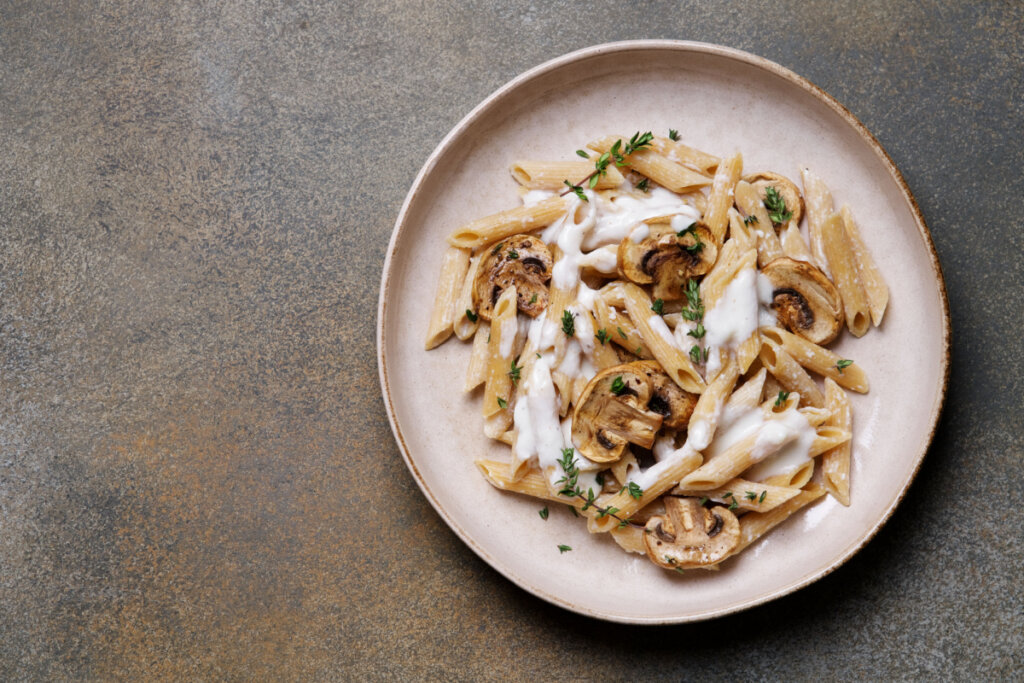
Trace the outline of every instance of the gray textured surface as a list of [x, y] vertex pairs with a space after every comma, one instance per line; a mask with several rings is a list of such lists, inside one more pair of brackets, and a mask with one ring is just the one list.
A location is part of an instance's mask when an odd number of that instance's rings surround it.
[[[1024, 642], [1022, 475], [1022, 243], [1019, 204], [1024, 191], [1024, 9], [1019, 2], [767, 2], [745, 9], [724, 2], [551, 4], [367, 2], [332, 5], [226, 2], [175, 8], [147, 0], [136, 3], [1, 3], [0, 12], [0, 678], [406, 679], [667, 678], [933, 678], [1022, 675]], [[944, 265], [954, 323], [954, 355], [947, 409], [921, 474], [892, 520], [862, 552], [825, 580], [769, 605], [700, 626], [632, 628], [595, 622], [551, 607], [509, 584], [458, 542], [419, 494], [391, 438], [377, 386], [374, 344], [375, 301], [387, 239], [407, 187], [435, 143], [476, 103], [515, 74], [547, 59], [596, 42], [645, 37], [705, 40], [753, 51], [799, 72], [844, 102], [885, 145], [919, 200]]]

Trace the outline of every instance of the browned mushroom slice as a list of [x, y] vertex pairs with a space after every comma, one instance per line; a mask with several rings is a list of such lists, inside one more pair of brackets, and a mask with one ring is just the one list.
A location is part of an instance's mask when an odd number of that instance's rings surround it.
[[[765, 204], [773, 218], [773, 223], [777, 226], [794, 219], [799, 225], [803, 212], [803, 199], [796, 186], [793, 182], [784, 176], [771, 172], [763, 172], [746, 176], [742, 179], [754, 186], [760, 198]], [[783, 208], [791, 214], [788, 220], [775, 222], [774, 217], [779, 215], [773, 209], [772, 203], [767, 196], [769, 187], [774, 189], [784, 203]]]
[[536, 317], [546, 308], [549, 298], [548, 285], [552, 270], [552, 257], [546, 245], [538, 238], [528, 235], [516, 235], [506, 239], [489, 249], [484, 255], [475, 279], [473, 289], [473, 302], [478, 315], [485, 320], [491, 320], [493, 308], [502, 292], [512, 284], [517, 287], [517, 309], [531, 317]]
[[626, 278], [639, 284], [653, 284], [652, 296], [667, 301], [679, 300], [684, 297], [683, 287], [689, 279], [708, 273], [717, 258], [717, 247], [712, 234], [704, 224], [698, 222], [678, 232], [668, 223], [657, 223], [649, 226], [647, 236], [636, 242], [632, 236], [627, 236], [619, 245], [618, 262], [620, 273]]
[[843, 320], [842, 303], [838, 290], [818, 268], [806, 262], [784, 257], [771, 261], [761, 271], [771, 282], [773, 287], [771, 308], [775, 311], [779, 324], [794, 333], [816, 344], [825, 344], [833, 340], [839, 333]]
[[667, 374], [656, 361], [637, 361], [629, 365], [645, 373], [652, 384], [652, 394], [646, 408], [661, 415], [663, 419], [662, 428], [681, 429], [687, 426], [699, 396], [681, 389]]
[[572, 424], [572, 439], [580, 453], [594, 462], [607, 463], [616, 462], [622, 455], [628, 442], [648, 448], [652, 446], [662, 423], [662, 416], [646, 408], [653, 392], [650, 380], [645, 373], [627, 364], [607, 368], [596, 375], [585, 387], [574, 410]]
[[683, 498], [668, 496], [663, 498], [666, 510], [664, 516], [656, 516], [649, 519], [645, 528], [644, 540], [647, 554], [654, 563], [665, 568], [693, 568], [716, 563], [726, 557], [739, 542], [740, 530], [737, 518], [725, 507], [717, 506], [710, 509], [704, 508], [696, 498]]

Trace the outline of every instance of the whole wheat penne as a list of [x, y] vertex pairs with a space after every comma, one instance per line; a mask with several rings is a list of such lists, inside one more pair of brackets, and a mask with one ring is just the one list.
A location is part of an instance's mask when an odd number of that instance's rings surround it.
[[[688, 191], [708, 185], [711, 181], [708, 177], [671, 160], [659, 153], [650, 149], [643, 149], [625, 157], [626, 162], [632, 170], [654, 181], [668, 190], [679, 193]], [[610, 151], [615, 142], [622, 138], [611, 136], [599, 139], [587, 144], [591, 148], [602, 154]]]
[[799, 487], [781, 486], [758, 482], [754, 482], [739, 478], [733, 478], [716, 489], [701, 491], [677, 487], [671, 491], [672, 495], [703, 498], [730, 506], [735, 503], [736, 509], [748, 511], [765, 512], [778, 506], [798, 495], [801, 491]]
[[738, 545], [730, 552], [730, 557], [737, 554], [787, 519], [794, 513], [823, 496], [825, 492], [823, 487], [812, 484], [790, 500], [767, 512], [746, 514], [740, 520], [740, 539]]
[[802, 261], [813, 264], [814, 260], [810, 250], [805, 241], [800, 230], [799, 226], [796, 221], [790, 221], [785, 228], [781, 231], [780, 240], [784, 255], [795, 260]]
[[675, 346], [674, 339], [660, 316], [651, 309], [652, 302], [645, 292], [635, 284], [630, 283], [623, 287], [627, 312], [643, 337], [644, 343], [672, 379], [683, 389], [692, 393], [702, 393], [706, 386], [704, 380], [687, 355]]
[[799, 393], [806, 404], [821, 408], [824, 404], [824, 396], [813, 380], [796, 360], [771, 338], [762, 337], [762, 344], [759, 356], [762, 363], [787, 391]]
[[532, 231], [549, 225], [564, 215], [569, 201], [567, 197], [556, 196], [532, 205], [517, 207], [472, 221], [459, 228], [448, 237], [450, 246], [475, 250], [499, 240], [514, 235]]
[[463, 392], [471, 392], [486, 381], [489, 361], [489, 348], [490, 326], [485, 320], [477, 328], [473, 340], [472, 349], [463, 388]]
[[474, 256], [470, 260], [468, 269], [460, 286], [458, 295], [452, 305], [453, 329], [456, 336], [463, 341], [474, 335], [479, 324], [479, 320], [473, 300], [473, 289], [482, 257]]
[[877, 327], [882, 321], [889, 298], [888, 288], [869, 251], [861, 236], [848, 206], [844, 205], [840, 211], [846, 233], [856, 264], [858, 274], [867, 298], [873, 325]]
[[446, 340], [452, 334], [454, 321], [453, 306], [467, 271], [470, 257], [469, 250], [450, 247], [445, 251], [443, 258], [425, 346], [428, 350], [437, 346]]
[[772, 341], [786, 351], [795, 361], [805, 368], [836, 381], [839, 385], [860, 393], [867, 393], [869, 389], [869, 382], [866, 374], [860, 365], [853, 363], [840, 365], [842, 357], [827, 349], [778, 327], [764, 327], [759, 329], [762, 339]]
[[840, 293], [847, 326], [854, 335], [859, 337], [866, 333], [870, 325], [870, 314], [866, 295], [858, 274], [852, 251], [840, 216], [834, 213], [824, 223], [821, 230], [821, 236], [825, 252], [836, 286]]
[[764, 479], [764, 483], [772, 485], [788, 487], [799, 490], [809, 482], [813, 475], [815, 467], [815, 459], [808, 459], [797, 467], [784, 473], [771, 476]]
[[762, 266], [783, 255], [782, 247], [768, 213], [756, 190], [751, 184], [741, 180], [735, 185], [735, 201], [741, 212], [747, 217], [753, 217], [751, 229], [757, 240], [757, 255], [758, 265]]
[[813, 263], [831, 279], [832, 275], [825, 253], [822, 232], [825, 221], [833, 214], [833, 201], [831, 193], [826, 184], [806, 167], [801, 167], [801, 177], [804, 190], [804, 199], [808, 225], [808, 234], [810, 250], [813, 256]]
[[513, 349], [518, 330], [516, 292], [516, 286], [510, 286], [500, 295], [493, 311], [490, 329], [489, 356], [488, 370], [482, 406], [483, 416], [487, 418], [502, 410], [507, 410], [508, 403], [511, 399], [512, 382], [515, 375]]
[[723, 243], [728, 222], [728, 211], [734, 203], [734, 188], [742, 174], [742, 156], [739, 152], [718, 165], [709, 196], [707, 209], [704, 215], [704, 222], [715, 237], [717, 245]]
[[713, 174], [720, 162], [720, 158], [689, 146], [677, 140], [656, 136], [652, 142], [652, 148], [669, 159], [707, 175]]
[[[822, 465], [823, 483], [827, 491], [844, 506], [850, 506], [850, 471], [852, 443], [847, 441], [833, 448], [822, 455]], [[825, 384], [826, 407], [832, 412], [828, 422], [833, 426], [852, 432], [852, 412], [849, 399], [843, 389], [830, 379], [826, 379]]]
[[528, 189], [559, 190], [566, 190], [565, 181], [593, 189], [608, 189], [620, 186], [625, 180], [621, 172], [613, 165], [606, 167], [605, 172], [597, 177], [595, 184], [591, 187], [587, 179], [595, 170], [594, 161], [543, 161], [528, 160], [515, 162], [510, 168], [511, 175], [520, 185]]

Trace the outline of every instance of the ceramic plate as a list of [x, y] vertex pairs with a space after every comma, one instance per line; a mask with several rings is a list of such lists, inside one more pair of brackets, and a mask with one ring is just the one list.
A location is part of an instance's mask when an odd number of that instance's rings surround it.
[[[494, 93], [464, 118], [430, 156], [408, 194], [391, 238], [379, 302], [378, 351], [383, 394], [397, 442], [415, 479], [432, 505], [462, 540], [495, 569], [526, 590], [561, 607], [599, 618], [630, 623], [667, 623], [699, 620], [732, 612], [781, 596], [828, 574], [866, 543], [892, 513], [922, 462], [941, 410], [948, 368], [949, 323], [944, 288], [933, 245], [912, 196], [890, 159], [862, 125], [831, 97], [792, 72], [753, 55], [714, 45], [669, 41], [642, 41], [594, 46], [531, 69]], [[508, 447], [483, 437], [478, 393], [466, 397], [460, 390], [471, 347], [454, 339], [428, 353], [422, 349], [446, 235], [463, 222], [520, 204], [507, 167], [517, 159], [571, 159], [575, 150], [598, 136], [651, 130], [663, 135], [677, 128], [687, 144], [723, 156], [742, 150], [745, 171], [772, 170], [798, 180], [798, 165], [806, 164], [831, 186], [837, 207], [849, 203], [892, 291], [884, 323], [858, 341], [845, 332], [833, 349], [863, 365], [872, 381], [869, 395], [852, 395], [854, 415], [852, 505], [846, 509], [828, 497], [799, 513], [716, 572], [673, 573], [657, 568], [643, 556], [625, 554], [607, 535], [593, 535], [561, 505], [544, 522], [537, 513], [544, 503], [491, 488], [473, 467], [475, 457], [504, 457]], [[558, 544], [570, 545], [573, 550], [561, 555]]]

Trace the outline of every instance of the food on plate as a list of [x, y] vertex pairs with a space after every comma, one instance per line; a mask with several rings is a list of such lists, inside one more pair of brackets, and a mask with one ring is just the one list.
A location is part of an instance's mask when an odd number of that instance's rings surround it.
[[585, 519], [590, 533], [608, 533], [625, 551], [646, 554], [654, 564], [671, 570], [715, 569], [802, 508], [827, 494], [850, 506], [852, 414], [846, 391], [868, 392], [868, 377], [860, 365], [825, 348], [847, 327], [855, 337], [882, 323], [889, 293], [847, 206], [835, 211], [829, 187], [808, 169], [800, 169], [803, 189], [773, 169], [744, 174], [742, 155], [718, 157], [681, 143], [675, 130], [667, 138], [639, 132], [629, 137], [606, 136], [591, 143], [570, 161], [516, 161], [511, 168], [523, 205], [471, 221], [449, 235], [427, 337], [428, 350], [453, 335], [472, 343], [464, 391], [482, 390], [483, 432], [509, 446], [507, 458], [477, 460], [481, 473], [496, 488], [564, 503]]

